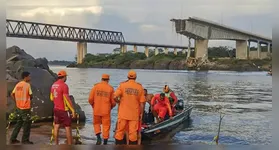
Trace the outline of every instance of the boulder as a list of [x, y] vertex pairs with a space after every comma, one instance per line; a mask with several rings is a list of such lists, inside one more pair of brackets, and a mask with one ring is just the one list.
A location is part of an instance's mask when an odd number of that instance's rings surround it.
[[[15, 103], [10, 96], [11, 93], [16, 84], [21, 80], [21, 74], [24, 70], [30, 72], [31, 80], [31, 88], [33, 92], [32, 109], [32, 115], [37, 115], [40, 117], [40, 121], [46, 121], [52, 119], [53, 113], [53, 102], [51, 102], [49, 97], [50, 93], [50, 89], [52, 85], [57, 79], [57, 75], [50, 70], [48, 64], [48, 60], [45, 58], [40, 58], [36, 59], [34, 58], [23, 50], [16, 46], [7, 49], [6, 58], [7, 66], [6, 66], [7, 96], [7, 104], [8, 109], [7, 114], [11, 113], [15, 107]], [[73, 96], [70, 96], [76, 110], [76, 112], [80, 114], [80, 121], [83, 122], [85, 121], [85, 113], [81, 109], [81, 108], [75, 101]]]

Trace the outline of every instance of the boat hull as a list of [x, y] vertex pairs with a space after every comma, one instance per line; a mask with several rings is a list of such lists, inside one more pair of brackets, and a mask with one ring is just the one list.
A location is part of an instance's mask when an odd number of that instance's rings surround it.
[[169, 119], [155, 125], [151, 126], [146, 129], [145, 128], [142, 132], [142, 141], [148, 141], [153, 140], [151, 141], [157, 140], [161, 140], [165, 138], [166, 136], [168, 137], [176, 135], [173, 132], [173, 131], [188, 120], [189, 120], [193, 106], [186, 106], [182, 111], [171, 119]]

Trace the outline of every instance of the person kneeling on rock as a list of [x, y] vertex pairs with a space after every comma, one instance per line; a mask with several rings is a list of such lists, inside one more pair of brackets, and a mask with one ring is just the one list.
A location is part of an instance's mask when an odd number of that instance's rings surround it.
[[30, 83], [29, 83], [31, 79], [30, 78], [30, 73], [28, 72], [23, 72], [21, 76], [23, 80], [16, 85], [11, 94], [11, 97], [15, 100], [16, 106], [16, 112], [15, 112], [18, 117], [16, 118], [18, 119], [14, 129], [11, 136], [10, 143], [12, 144], [16, 144], [20, 142], [16, 139], [21, 128], [23, 125], [23, 129], [22, 144], [33, 144], [33, 142], [29, 141], [30, 131], [32, 122], [31, 119], [31, 108], [32, 92]]
[[52, 85], [51, 90], [50, 98], [54, 103], [54, 136], [55, 144], [57, 145], [59, 144], [58, 139], [60, 125], [64, 126], [66, 130], [67, 141], [68, 145], [72, 145], [72, 139], [71, 119], [71, 115], [70, 117], [69, 110], [70, 110], [72, 114], [72, 118], [75, 118], [76, 114], [75, 115], [75, 110], [69, 96], [69, 89], [67, 84], [65, 83], [67, 79], [67, 73], [63, 70], [58, 73], [58, 80]]

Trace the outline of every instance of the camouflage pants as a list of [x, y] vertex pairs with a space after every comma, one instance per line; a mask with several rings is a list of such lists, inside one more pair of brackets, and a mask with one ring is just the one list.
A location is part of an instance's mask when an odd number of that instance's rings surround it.
[[17, 115], [17, 122], [11, 136], [11, 140], [16, 140], [17, 137], [19, 133], [21, 128], [23, 127], [23, 134], [21, 142], [24, 142], [29, 141], [31, 125], [32, 121], [31, 120], [31, 110], [29, 109], [25, 110], [17, 109], [16, 110], [15, 114]]

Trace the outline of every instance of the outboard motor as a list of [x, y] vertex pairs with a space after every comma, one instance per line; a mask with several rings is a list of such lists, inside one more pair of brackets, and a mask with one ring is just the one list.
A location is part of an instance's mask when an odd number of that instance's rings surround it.
[[178, 101], [175, 106], [175, 109], [178, 110], [183, 110], [184, 108], [184, 101], [182, 100], [178, 100]]

